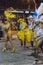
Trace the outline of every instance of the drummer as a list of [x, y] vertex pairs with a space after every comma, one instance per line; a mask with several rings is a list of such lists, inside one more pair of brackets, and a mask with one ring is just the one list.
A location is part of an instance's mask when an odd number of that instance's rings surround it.
[[37, 56], [39, 51], [38, 49], [40, 48], [42, 51], [42, 47], [43, 43], [42, 45], [43, 39], [43, 33], [42, 24], [40, 20], [36, 25], [35, 32], [36, 30], [36, 37], [35, 48], [36, 49], [35, 52]]
[[40, 25], [40, 33], [41, 31], [40, 35], [41, 33], [40, 38], [41, 42], [40, 42], [39, 46], [42, 51], [43, 49], [42, 50], [43, 42], [43, 16], [41, 16], [39, 20], [40, 22], [39, 27]]
[[31, 46], [32, 48], [34, 46], [33, 41], [34, 43], [34, 34], [33, 36], [34, 30], [33, 32], [34, 28], [33, 30], [34, 26], [33, 17], [31, 14], [28, 18], [28, 28], [31, 30], [32, 34]]

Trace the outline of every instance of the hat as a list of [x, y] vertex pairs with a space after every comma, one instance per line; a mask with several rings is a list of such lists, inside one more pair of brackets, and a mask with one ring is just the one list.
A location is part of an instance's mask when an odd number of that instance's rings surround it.
[[26, 20], [22, 18], [21, 18], [17, 21], [20, 22], [24, 22]]
[[31, 15], [27, 18], [29, 19], [33, 19], [33, 16]]
[[5, 11], [4, 14], [6, 18], [12, 18], [10, 19], [15, 18], [16, 18], [16, 15], [11, 13], [12, 12]]

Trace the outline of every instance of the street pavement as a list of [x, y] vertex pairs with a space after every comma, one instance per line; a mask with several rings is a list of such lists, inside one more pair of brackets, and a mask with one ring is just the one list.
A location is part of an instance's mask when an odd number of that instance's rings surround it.
[[20, 46], [20, 41], [16, 38], [12, 41], [14, 41], [15, 51], [16, 49], [15, 53], [11, 53], [11, 49], [10, 46], [11, 48], [9, 41], [8, 43], [8, 47], [6, 52], [2, 52], [2, 48], [3, 48], [5, 42], [4, 41], [0, 41], [0, 65], [43, 65], [43, 53], [41, 53], [43, 52], [39, 53], [39, 60], [36, 64], [35, 61], [35, 57], [30, 55], [32, 54], [34, 50], [33, 50], [30, 48], [26, 49], [28, 48], [24, 49], [24, 48]]

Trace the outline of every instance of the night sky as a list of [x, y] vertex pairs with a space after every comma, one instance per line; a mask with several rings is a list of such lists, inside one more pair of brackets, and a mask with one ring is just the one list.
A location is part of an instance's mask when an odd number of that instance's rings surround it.
[[20, 8], [24, 6], [25, 7], [24, 5], [28, 6], [27, 5], [26, 1], [25, 3], [22, 3], [22, 0], [0, 0], [0, 8], [4, 8], [2, 7], [6, 8], [12, 6], [15, 8], [19, 7], [17, 8], [21, 7]]
[[3, 8], [13, 6], [16, 1], [17, 0], [0, 0], [0, 7], [5, 7]]
[[[0, 9], [2, 9], [7, 8], [13, 6], [11, 7], [18, 8], [22, 8], [20, 9], [25, 8], [23, 9], [27, 8], [28, 5], [26, 1], [28, 0], [25, 0], [25, 3], [21, 2], [24, 0], [0, 0]], [[38, 3], [43, 2], [43, 0], [36, 0], [38, 7], [39, 5], [40, 4]]]

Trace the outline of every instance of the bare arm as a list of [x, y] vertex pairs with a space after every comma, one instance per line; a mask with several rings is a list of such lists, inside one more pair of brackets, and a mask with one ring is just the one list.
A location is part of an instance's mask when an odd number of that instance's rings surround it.
[[33, 1], [35, 5], [35, 12], [37, 9], [37, 5], [35, 1], [36, 0], [33, 0]]

